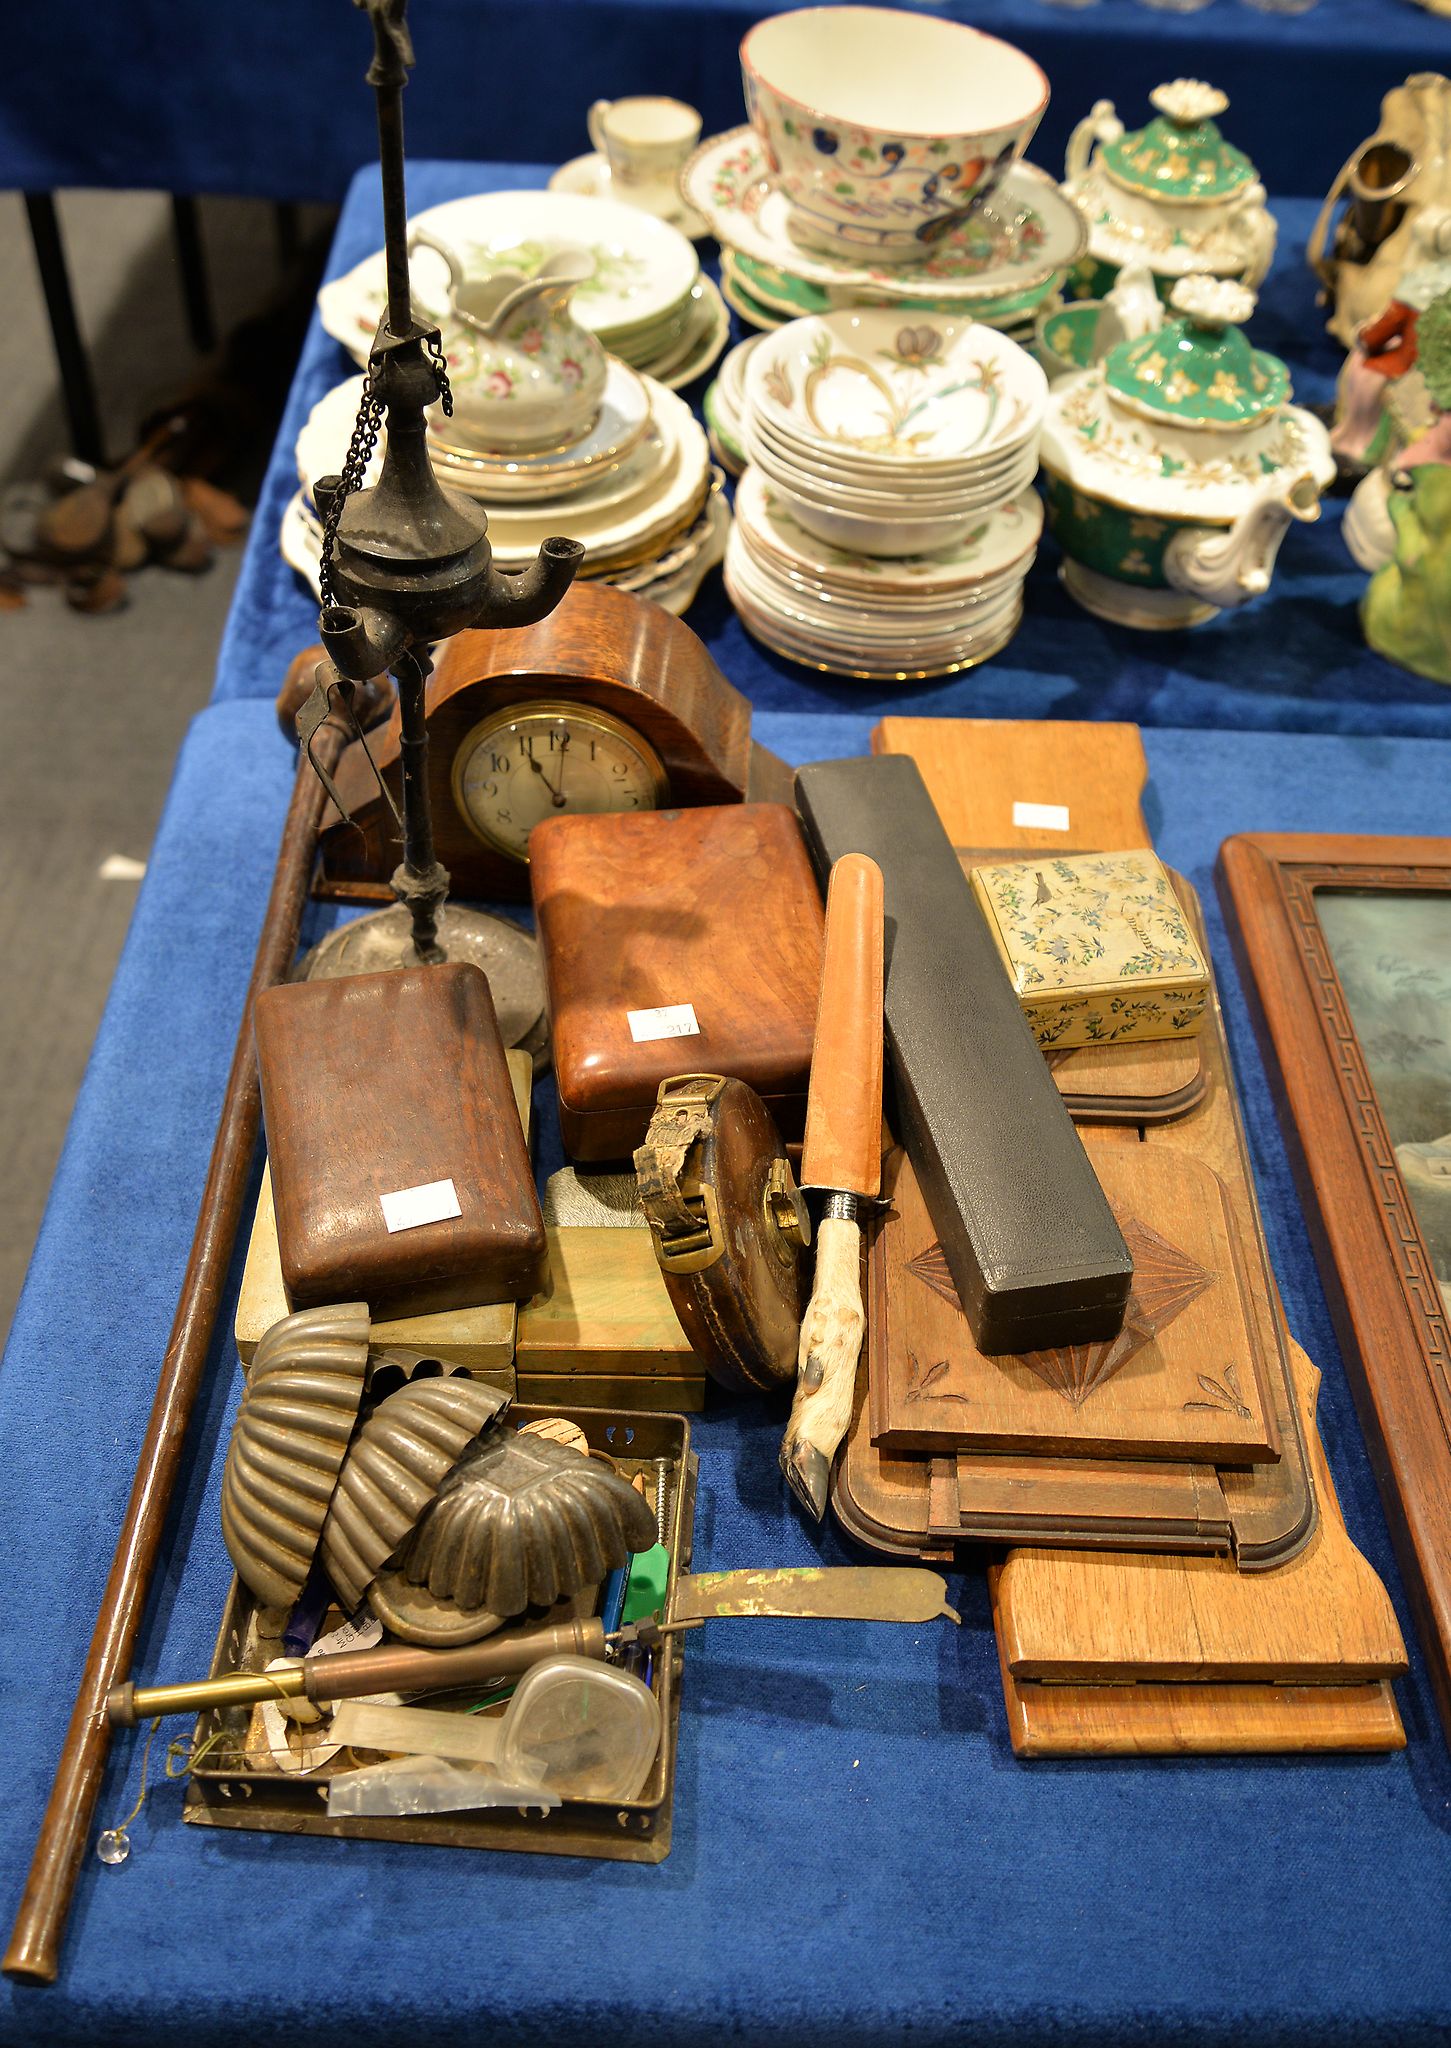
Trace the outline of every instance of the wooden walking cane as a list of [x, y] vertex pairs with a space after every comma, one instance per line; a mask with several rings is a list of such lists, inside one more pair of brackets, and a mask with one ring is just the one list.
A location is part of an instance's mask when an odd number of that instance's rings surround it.
[[[6, 1976], [43, 1985], [56, 1980], [60, 1946], [105, 1769], [112, 1734], [105, 1707], [111, 1689], [126, 1679], [155, 1567], [172, 1492], [181, 1468], [186, 1427], [199, 1392], [240, 1219], [260, 1121], [260, 1099], [252, 1041], [252, 1007], [258, 993], [287, 976], [296, 954], [326, 793], [314, 766], [330, 774], [350, 733], [329, 719], [301, 755], [226, 1088], [191, 1250], [147, 1428], [87, 1658], [3, 1967]], [[315, 648], [295, 660], [278, 706], [283, 715], [300, 670], [315, 664], [322, 650]], [[355, 705], [362, 724], [390, 701], [375, 690], [370, 702]]]

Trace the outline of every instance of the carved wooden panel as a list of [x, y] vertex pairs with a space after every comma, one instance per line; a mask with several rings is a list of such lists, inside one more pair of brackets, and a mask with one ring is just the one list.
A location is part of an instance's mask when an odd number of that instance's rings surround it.
[[1112, 1341], [989, 1357], [975, 1347], [909, 1161], [899, 1152], [889, 1166], [886, 1191], [892, 1204], [873, 1245], [872, 1285], [885, 1291], [884, 1351], [874, 1361], [871, 1428], [878, 1443], [890, 1450], [982, 1450], [1179, 1459], [1200, 1463], [1255, 1463], [1276, 1458], [1279, 1438], [1263, 1389], [1267, 1367], [1244, 1303], [1244, 1262], [1218, 1176], [1190, 1155], [1130, 1144], [1096, 1148], [1093, 1162], [1135, 1259], [1134, 1285], [1123, 1329]]

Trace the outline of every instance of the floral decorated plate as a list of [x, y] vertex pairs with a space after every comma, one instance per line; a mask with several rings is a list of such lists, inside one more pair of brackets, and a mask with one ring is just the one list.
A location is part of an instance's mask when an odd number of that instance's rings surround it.
[[[530, 277], [558, 247], [584, 247], [595, 259], [594, 275], [576, 289], [571, 304], [574, 316], [608, 347], [668, 319], [687, 297], [699, 274], [699, 261], [691, 242], [674, 226], [618, 201], [550, 191], [516, 191], [474, 195], [424, 210], [409, 225], [423, 228], [455, 251], [470, 277], [507, 269]], [[319, 290], [318, 304], [322, 325], [361, 364], [365, 364], [385, 299], [384, 259], [381, 250]], [[433, 281], [433, 268], [418, 268], [419, 282]], [[413, 261], [427, 267], [434, 260], [423, 250]]]
[[1047, 174], [1021, 161], [1007, 171], [994, 197], [955, 230], [924, 249], [920, 262], [874, 266], [807, 250], [793, 240], [787, 226], [789, 208], [785, 195], [772, 186], [762, 145], [752, 129], [744, 126], [704, 142], [681, 173], [681, 189], [724, 246], [808, 284], [876, 293], [892, 301], [916, 297], [955, 304], [1019, 293], [1071, 267], [1087, 248], [1087, 222], [1077, 207]]
[[780, 588], [761, 576], [735, 534], [727, 550], [733, 577], [749, 597], [779, 628], [812, 645], [824, 656], [839, 648], [872, 664], [913, 661], [925, 663], [939, 656], [954, 658], [980, 636], [988, 634], [1021, 600], [1021, 585], [1016, 583], [982, 604], [964, 608], [963, 614], [946, 629], [932, 634], [866, 630], [855, 616], [835, 616], [811, 606], [788, 588]]
[[670, 390], [680, 390], [710, 369], [728, 342], [730, 334], [729, 311], [714, 281], [703, 274], [692, 291], [692, 309], [683, 334], [673, 347], [642, 367]]
[[829, 453], [894, 467], [929, 464], [956, 471], [1023, 441], [1039, 424], [1048, 398], [1044, 371], [1019, 346], [973, 320], [920, 317], [909, 323], [889, 309], [858, 309], [798, 320], [765, 339], [748, 362], [746, 388], [750, 409], [794, 440]]
[[[741, 288], [764, 307], [792, 318], [873, 303], [889, 304], [899, 312], [917, 311], [947, 315], [962, 310], [952, 301], [933, 296], [901, 297], [850, 287], [824, 287], [795, 276], [777, 265], [765, 263], [731, 250], [727, 258]], [[1035, 316], [1063, 273], [1053, 271], [1028, 288], [993, 299], [972, 302], [973, 318], [1000, 327], [1021, 323]]]
[[932, 599], [950, 596], [975, 582], [1003, 573], [1027, 557], [1038, 542], [1043, 524], [1042, 501], [1031, 487], [1004, 504], [984, 511], [964, 538], [933, 554], [903, 559], [866, 557], [833, 547], [806, 531], [757, 469], [749, 469], [741, 480], [736, 493], [736, 519], [755, 547], [787, 569], [816, 582], [845, 591]]

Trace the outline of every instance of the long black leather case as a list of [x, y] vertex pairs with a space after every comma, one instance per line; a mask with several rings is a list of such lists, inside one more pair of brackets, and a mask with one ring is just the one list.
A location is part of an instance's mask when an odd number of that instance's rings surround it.
[[797, 805], [823, 884], [831, 864], [845, 852], [873, 857], [884, 874], [888, 957], [885, 1002], [886, 1043], [896, 1096], [896, 1127], [911, 1157], [975, 1341], [987, 1353], [1019, 1352], [1103, 1340], [1120, 1330], [1132, 1279], [1132, 1258], [1022, 1011], [966, 879], [913, 759], [887, 755], [808, 765], [796, 774]]

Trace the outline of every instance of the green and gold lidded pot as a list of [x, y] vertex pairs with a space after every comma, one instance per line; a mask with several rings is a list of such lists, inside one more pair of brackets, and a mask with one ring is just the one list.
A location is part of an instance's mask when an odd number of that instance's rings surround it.
[[1041, 442], [1049, 524], [1063, 552], [1064, 584], [1084, 607], [1114, 622], [1153, 630], [1196, 624], [1267, 590], [1278, 549], [1291, 520], [1311, 521], [1336, 470], [1325, 427], [1291, 402], [1288, 370], [1277, 357], [1252, 348], [1240, 329], [1256, 303], [1253, 294], [1234, 281], [1191, 275], [1173, 285], [1167, 324], [1113, 349], [1104, 362], [1052, 386]]
[[1090, 223], [1089, 249], [1077, 272], [1079, 290], [1103, 296], [1122, 265], [1148, 263], [1166, 300], [1176, 278], [1199, 273], [1234, 278], [1253, 290], [1264, 278], [1275, 250], [1276, 226], [1253, 163], [1223, 138], [1215, 120], [1229, 105], [1222, 91], [1197, 79], [1180, 79], [1158, 86], [1150, 97], [1157, 114], [1143, 129], [1126, 132], [1110, 100], [1100, 100], [1074, 130], [1066, 157], [1065, 188], [1085, 211]]

